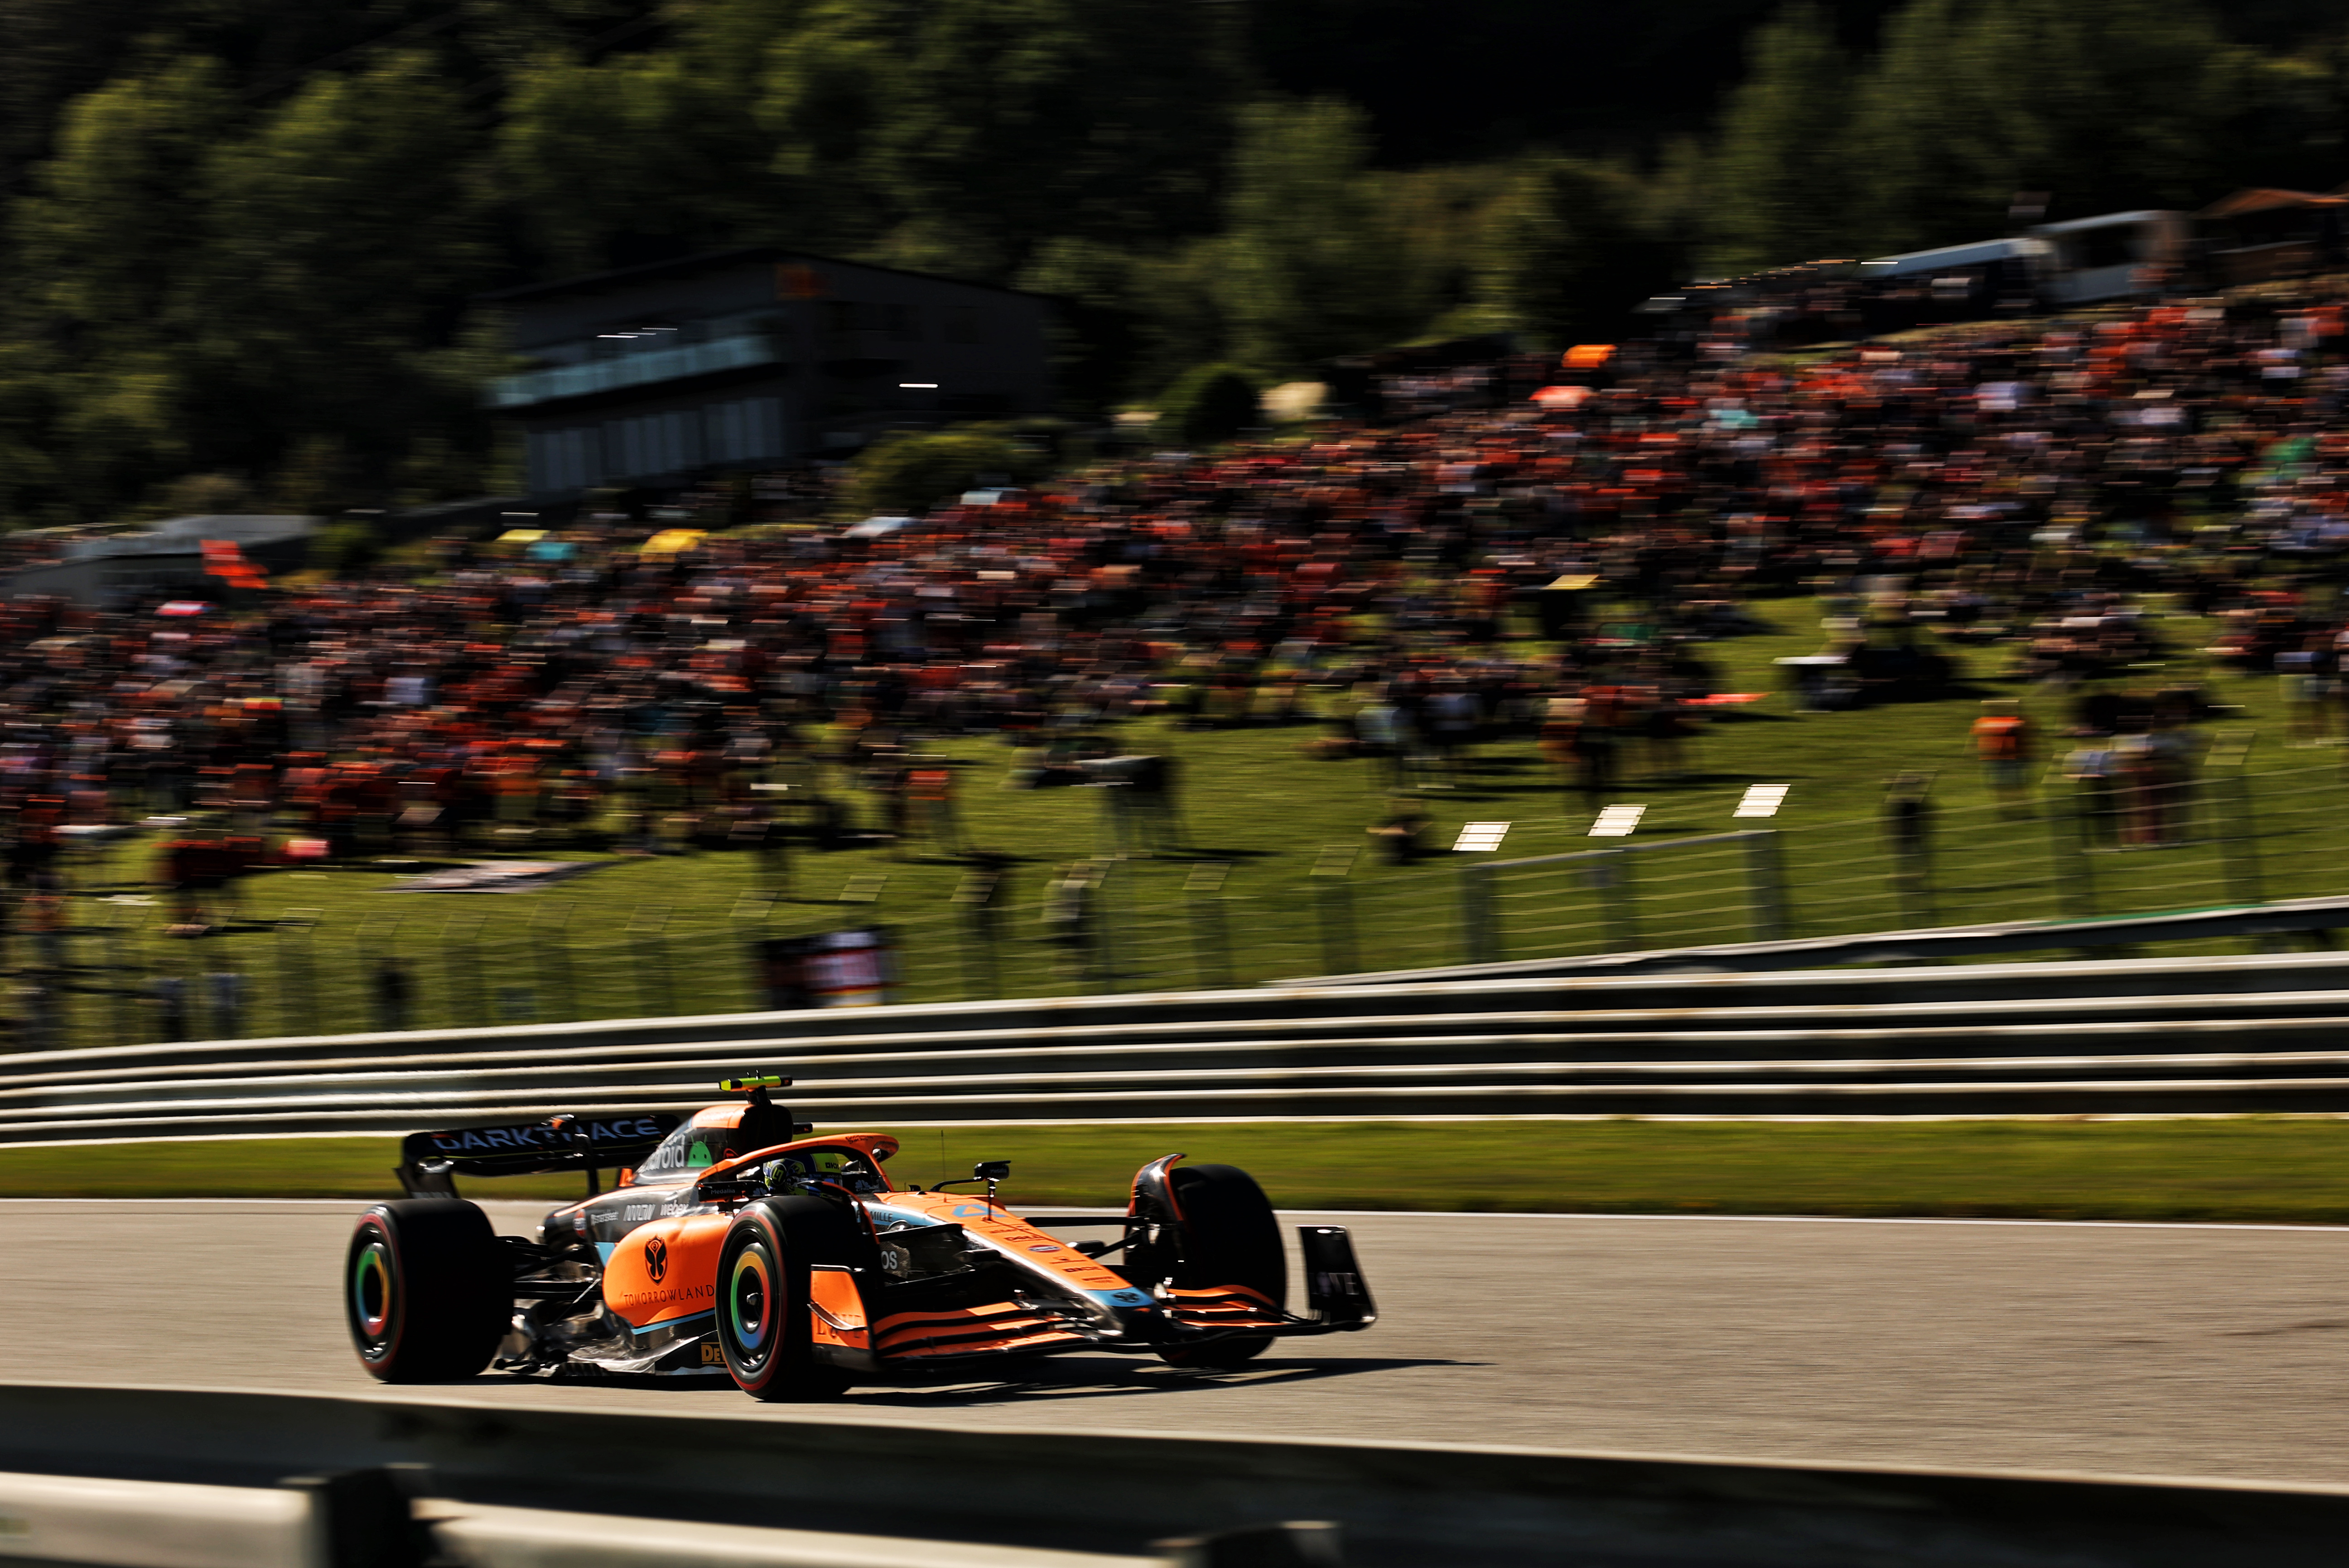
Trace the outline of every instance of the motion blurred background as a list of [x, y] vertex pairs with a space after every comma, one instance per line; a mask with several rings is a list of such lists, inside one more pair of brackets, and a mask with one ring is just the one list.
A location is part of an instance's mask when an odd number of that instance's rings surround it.
[[519, 441], [495, 434], [481, 389], [517, 365], [483, 293], [727, 246], [771, 244], [1057, 296], [1060, 411], [1084, 420], [1164, 391], [1194, 367], [1229, 361], [1267, 385], [1313, 361], [1417, 338], [1507, 329], [1555, 343], [1612, 336], [1633, 303], [1690, 274], [1909, 249], [2002, 233], [2017, 189], [2051, 191], [2050, 221], [2137, 208], [2192, 208], [2242, 184], [2331, 189], [2349, 108], [2349, 32], [2333, 7], [2291, 0], [2207, 10], [2179, 0], [1858, 3], [1782, 9], [1750, 0], [1630, 7], [1481, 0], [1277, 0], [1199, 5], [1164, 0], [943, 0], [921, 7], [693, 0], [657, 8], [596, 0], [286, 4], [284, 0], [12, 0], [0, 9], [0, 173], [11, 287], [0, 304], [0, 519], [16, 526], [245, 510], [304, 514], [511, 492], [522, 480]]

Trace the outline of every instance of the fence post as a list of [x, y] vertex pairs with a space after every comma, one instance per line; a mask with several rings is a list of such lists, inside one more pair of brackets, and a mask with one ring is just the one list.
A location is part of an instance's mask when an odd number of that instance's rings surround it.
[[1227, 989], [1233, 985], [1226, 914], [1221, 890], [1230, 868], [1228, 863], [1207, 862], [1195, 866], [1185, 881], [1184, 891], [1190, 919], [1195, 981], [1201, 989]]
[[1633, 951], [1639, 945], [1639, 929], [1634, 893], [1630, 877], [1631, 862], [1630, 850], [1620, 846], [1597, 852], [1600, 857], [1593, 861], [1593, 877], [1598, 883], [1603, 901], [1609, 940], [1613, 951]]
[[664, 937], [671, 911], [666, 907], [657, 906], [641, 911], [627, 931], [635, 939], [629, 945], [634, 969], [639, 1016], [658, 1016], [673, 1011], [668, 1002], [667, 944]]
[[1890, 859], [1890, 881], [1902, 924], [1910, 929], [1929, 928], [1935, 920], [1932, 882], [1934, 809], [1930, 794], [1934, 775], [1909, 771], [1889, 780], [1884, 801], [1883, 832]]
[[125, 950], [123, 928], [119, 924], [109, 924], [104, 930], [109, 983], [110, 1010], [113, 1037], [109, 1044], [127, 1044], [136, 1043], [135, 1002], [131, 991], [131, 973]]
[[1479, 963], [1498, 961], [1501, 956], [1494, 896], [1494, 879], [1489, 863], [1473, 861], [1462, 865], [1459, 871], [1458, 898], [1462, 962]]
[[1101, 992], [1105, 994], [1114, 994], [1118, 989], [1118, 968], [1123, 945], [1116, 927], [1115, 902], [1110, 872], [1115, 862], [1112, 857], [1098, 857], [1093, 879], [1092, 919], [1093, 950]]
[[386, 952], [377, 960], [367, 981], [371, 990], [373, 1027], [383, 1032], [405, 1032], [415, 1027], [414, 996], [416, 984], [409, 968], [395, 952]]
[[250, 1033], [245, 1027], [245, 1002], [246, 977], [243, 972], [223, 971], [204, 973], [201, 976], [205, 992], [202, 1004], [206, 1008], [211, 1026], [211, 1038], [227, 1040], [245, 1037]]
[[1344, 877], [1330, 877], [1320, 880], [1317, 902], [1324, 974], [1334, 975], [1359, 971], [1351, 884]]
[[1751, 830], [1746, 836], [1746, 863], [1750, 919], [1750, 940], [1757, 941], [1783, 940], [1791, 935], [1780, 836], [1776, 830]]
[[450, 915], [441, 930], [443, 979], [448, 994], [448, 1014], [450, 1027], [471, 1027], [491, 1022], [482, 991], [480, 944], [487, 916], [458, 914]]
[[2257, 904], [2264, 901], [2262, 871], [2259, 853], [2254, 803], [2248, 772], [2240, 765], [2221, 775], [2226, 780], [2223, 811], [2231, 819], [2220, 832], [2230, 898], [2237, 904]]
[[1123, 781], [1109, 781], [1089, 785], [1099, 794], [1100, 807], [1096, 841], [1098, 857], [1105, 860], [1123, 857], [1126, 852], [1125, 804], [1119, 792], [1128, 787]]
[[576, 1022], [577, 1012], [568, 945], [568, 924], [574, 908], [569, 901], [540, 906], [533, 914], [527, 936], [534, 958], [545, 959], [551, 967], [549, 994], [553, 1004], [549, 1011], [554, 1022]]
[[1001, 986], [995, 949], [997, 904], [1003, 896], [1002, 873], [993, 869], [983, 869], [968, 875], [950, 900], [964, 909], [962, 950], [963, 987], [967, 1000], [1000, 999]]
[[290, 909], [282, 911], [277, 921], [278, 965], [281, 1007], [281, 1028], [288, 1034], [321, 1033], [310, 939], [323, 911], [316, 909]]
[[982, 905], [968, 910], [964, 923], [963, 960], [965, 996], [968, 1000], [996, 1000], [1001, 997], [1000, 977], [995, 960], [993, 911]]
[[1929, 845], [1900, 845], [1894, 848], [1894, 879], [1903, 923], [1912, 929], [1927, 928], [1935, 923], [1935, 909], [1931, 881], [1932, 855]]
[[[157, 976], [151, 982], [151, 992], [157, 1001], [159, 1016], [158, 1035], [163, 1042], [179, 1042], [191, 1038], [192, 1033], [187, 1004], [188, 982], [182, 976], [165, 974]], [[44, 1011], [37, 1015], [46, 1020], [46, 992], [36, 990], [34, 994]]]
[[2056, 886], [2059, 912], [2066, 918], [2090, 918], [2096, 912], [2093, 870], [2083, 836], [2087, 829], [2077, 798], [2059, 798], [2049, 801], [2048, 811], [2052, 860]]

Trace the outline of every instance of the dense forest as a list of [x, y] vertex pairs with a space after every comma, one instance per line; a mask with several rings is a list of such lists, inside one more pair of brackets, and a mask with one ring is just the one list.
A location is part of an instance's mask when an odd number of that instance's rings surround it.
[[1884, 251], [2000, 232], [2013, 191], [2052, 191], [2057, 218], [2136, 205], [2196, 206], [2237, 183], [2328, 188], [2349, 177], [2349, 20], [2313, 0], [2243, 0], [2219, 12], [2178, 0], [1857, 0], [1782, 7], [1765, 0], [1685, 0], [1671, 8], [1540, 0], [0, 0], [0, 196], [11, 288], [0, 299], [0, 522], [21, 527], [199, 505], [409, 504], [495, 488], [502, 476], [478, 389], [505, 365], [483, 290], [725, 245], [766, 242], [1030, 287], [1067, 299], [1063, 381], [1071, 414], [1087, 418], [1212, 361], [1279, 378], [1325, 357], [1437, 335], [1508, 328], [1550, 342], [1616, 328], [1628, 304], [1690, 273]]

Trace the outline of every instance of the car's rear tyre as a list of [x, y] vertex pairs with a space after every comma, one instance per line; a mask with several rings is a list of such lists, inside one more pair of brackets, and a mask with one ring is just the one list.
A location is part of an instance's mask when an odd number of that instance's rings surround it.
[[359, 1217], [347, 1255], [342, 1283], [347, 1319], [362, 1367], [379, 1381], [398, 1383], [447, 1381], [474, 1376], [487, 1366], [512, 1323], [512, 1271], [486, 1215], [474, 1204], [453, 1199], [418, 1199], [380, 1203]]
[[720, 1249], [716, 1284], [716, 1334], [728, 1370], [740, 1390], [761, 1401], [812, 1401], [837, 1397], [854, 1380], [844, 1370], [817, 1363], [813, 1355], [809, 1272], [812, 1262], [846, 1262], [855, 1237], [847, 1220], [835, 1206], [817, 1197], [792, 1196], [753, 1203], [736, 1218]]
[[[1208, 1164], [1174, 1166], [1168, 1173], [1170, 1192], [1180, 1212], [1170, 1282], [1179, 1290], [1237, 1285], [1257, 1293], [1276, 1308], [1286, 1307], [1287, 1261], [1274, 1209], [1253, 1179], [1238, 1168]], [[1270, 1336], [1231, 1338], [1159, 1353], [1164, 1360], [1174, 1366], [1208, 1367], [1235, 1366], [1261, 1355], [1273, 1343]]]

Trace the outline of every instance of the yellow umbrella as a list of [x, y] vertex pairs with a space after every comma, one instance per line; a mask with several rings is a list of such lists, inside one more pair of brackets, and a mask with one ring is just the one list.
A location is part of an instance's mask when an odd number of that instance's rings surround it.
[[674, 553], [694, 549], [709, 535], [706, 530], [672, 528], [660, 531], [648, 539], [641, 548], [642, 553]]
[[546, 537], [547, 531], [543, 529], [512, 529], [502, 534], [495, 542], [499, 544], [526, 545], [535, 543]]

